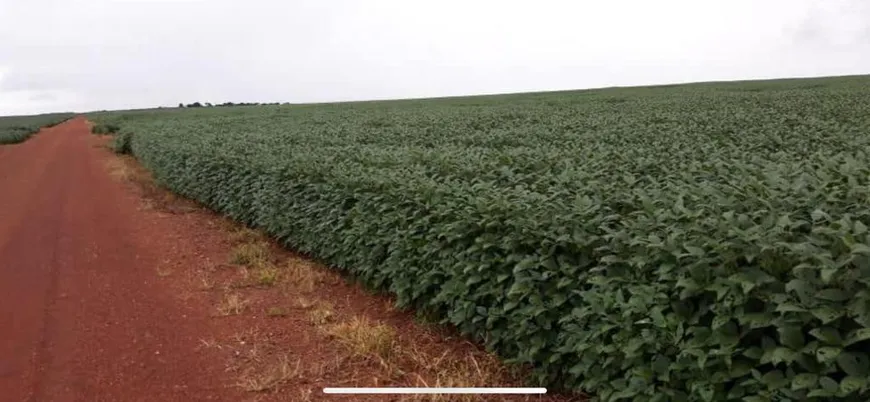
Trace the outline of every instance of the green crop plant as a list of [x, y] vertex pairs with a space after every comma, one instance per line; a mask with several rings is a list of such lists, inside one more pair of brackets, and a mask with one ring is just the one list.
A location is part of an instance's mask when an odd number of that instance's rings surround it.
[[870, 101], [870, 77], [837, 78], [703, 84], [423, 100], [310, 105], [149, 110], [93, 114], [92, 121], [117, 125], [130, 132], [129, 149], [166, 186], [354, 276], [373, 289], [395, 293], [401, 306], [420, 310], [472, 336], [510, 362], [532, 365], [537, 383], [589, 393], [599, 400], [675, 401], [870, 400]]
[[70, 113], [58, 113], [56, 114], [48, 114], [25, 116], [4, 116], [0, 117], [0, 145], [5, 144], [12, 144], [24, 142], [43, 127], [51, 127], [56, 125], [73, 117], [74, 115]]
[[91, 133], [99, 135], [107, 135], [116, 134], [120, 130], [119, 126], [111, 124], [95, 124], [91, 129]]

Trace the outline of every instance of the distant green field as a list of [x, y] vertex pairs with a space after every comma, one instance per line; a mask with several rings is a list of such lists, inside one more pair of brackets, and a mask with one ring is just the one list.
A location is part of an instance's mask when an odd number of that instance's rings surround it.
[[74, 116], [72, 113], [57, 113], [55, 114], [48, 114], [25, 116], [0, 116], [0, 144], [12, 144], [22, 142], [26, 140], [32, 135], [38, 132], [41, 127], [49, 127], [60, 123]]
[[870, 400], [870, 103], [870, 76], [703, 84], [401, 101], [275, 106], [149, 110], [92, 114], [92, 121], [120, 126], [120, 149], [131, 151], [166, 186], [247, 224], [262, 228], [287, 245], [353, 274], [372, 288], [394, 293], [401, 304], [435, 316], [479, 340], [508, 361], [533, 365], [538, 383], [590, 393], [600, 400]]

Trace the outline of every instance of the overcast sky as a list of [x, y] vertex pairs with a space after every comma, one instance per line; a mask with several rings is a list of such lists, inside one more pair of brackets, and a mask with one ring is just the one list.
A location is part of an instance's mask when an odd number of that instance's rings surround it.
[[870, 73], [870, 0], [533, 0], [382, 0], [0, 0], [0, 115], [46, 112], [169, 106], [197, 101], [310, 102], [435, 96], [601, 87], [696, 81]]

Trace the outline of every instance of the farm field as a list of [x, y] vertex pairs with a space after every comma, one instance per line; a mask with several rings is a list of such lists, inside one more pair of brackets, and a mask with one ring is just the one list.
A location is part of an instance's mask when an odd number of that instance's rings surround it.
[[282, 244], [352, 275], [369, 288], [393, 294], [399, 305], [458, 328], [510, 362], [533, 365], [536, 382], [560, 389], [586, 392], [601, 400], [867, 400], [870, 395], [870, 175], [870, 76], [701, 84], [403, 101], [103, 112], [87, 115], [96, 125], [117, 125], [116, 151], [134, 155], [161, 185], [245, 224], [264, 230]]
[[57, 113], [29, 116], [6, 116], [0, 117], [0, 145], [5, 144], [13, 144], [22, 142], [26, 140], [32, 135], [39, 131], [43, 127], [51, 127], [71, 118], [75, 115], [71, 113]]

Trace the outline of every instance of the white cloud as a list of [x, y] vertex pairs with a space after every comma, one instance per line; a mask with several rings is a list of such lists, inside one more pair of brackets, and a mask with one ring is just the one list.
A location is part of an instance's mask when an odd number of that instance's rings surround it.
[[77, 94], [65, 91], [4, 91], [0, 92], [0, 111], [2, 111], [2, 115], [21, 115], [48, 112], [64, 112], [73, 111], [73, 109], [62, 106], [81, 104], [82, 100]]
[[[864, 0], [705, 0], [613, 0], [467, 1], [337, 0], [253, 1], [219, 0], [3, 0], [0, 4], [0, 66], [5, 68], [0, 87], [0, 115], [17, 109], [32, 112], [159, 106], [198, 101], [319, 101], [451, 95], [730, 79], [870, 73], [870, 7]], [[21, 101], [33, 92], [58, 94], [39, 101]]]

